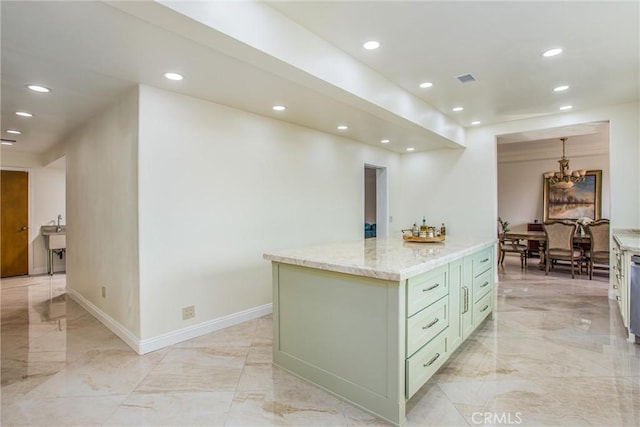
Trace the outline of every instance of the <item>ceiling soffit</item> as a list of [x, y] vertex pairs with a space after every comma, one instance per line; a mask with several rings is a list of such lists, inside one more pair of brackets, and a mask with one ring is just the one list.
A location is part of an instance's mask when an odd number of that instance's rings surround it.
[[[254, 66], [354, 108], [415, 134], [422, 133], [424, 139], [433, 141], [429, 148], [458, 148], [464, 146], [465, 129], [429, 105], [276, 11], [265, 4], [257, 2], [159, 2], [154, 3], [132, 2], [114, 2], [113, 6], [154, 24]], [[165, 6], [165, 10], [160, 9], [159, 5]]]

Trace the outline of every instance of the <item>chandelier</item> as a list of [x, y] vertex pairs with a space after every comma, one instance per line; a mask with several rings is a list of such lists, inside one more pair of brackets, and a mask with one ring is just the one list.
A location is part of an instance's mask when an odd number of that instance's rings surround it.
[[562, 158], [558, 160], [559, 166], [559, 172], [544, 172], [544, 178], [549, 180], [549, 184], [554, 187], [562, 189], [567, 189], [573, 187], [575, 183], [583, 182], [586, 174], [586, 170], [575, 170], [573, 171], [569, 169], [569, 160], [565, 156], [565, 143], [567, 139], [566, 137], [560, 138], [563, 147]]

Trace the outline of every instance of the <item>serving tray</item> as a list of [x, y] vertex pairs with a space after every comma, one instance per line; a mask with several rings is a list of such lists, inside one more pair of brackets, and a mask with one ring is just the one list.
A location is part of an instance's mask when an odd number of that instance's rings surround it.
[[403, 235], [403, 239], [406, 241], [413, 242], [432, 243], [437, 242], [441, 242], [445, 240], [445, 236], [427, 237], [417, 237], [413, 236]]

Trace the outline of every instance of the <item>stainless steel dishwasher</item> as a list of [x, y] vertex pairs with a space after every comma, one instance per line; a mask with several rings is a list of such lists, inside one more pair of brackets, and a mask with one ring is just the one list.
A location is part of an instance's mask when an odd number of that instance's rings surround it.
[[637, 337], [640, 337], [640, 255], [635, 255], [631, 257], [630, 274], [630, 292], [629, 311], [630, 315], [629, 324], [629, 331]]

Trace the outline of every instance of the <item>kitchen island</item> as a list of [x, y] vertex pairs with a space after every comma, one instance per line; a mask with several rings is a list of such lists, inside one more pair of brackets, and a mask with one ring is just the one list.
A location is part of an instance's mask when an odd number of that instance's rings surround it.
[[446, 361], [451, 354], [493, 310], [496, 243], [494, 239], [476, 240], [447, 236], [446, 242], [437, 243], [410, 243], [399, 238], [375, 238], [342, 243], [266, 253], [263, 258], [272, 261], [273, 280], [274, 364], [395, 425], [403, 425], [406, 420], [405, 403]]

